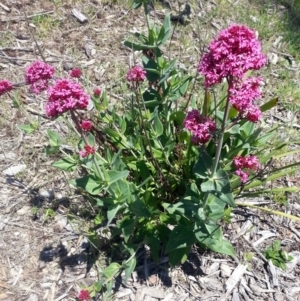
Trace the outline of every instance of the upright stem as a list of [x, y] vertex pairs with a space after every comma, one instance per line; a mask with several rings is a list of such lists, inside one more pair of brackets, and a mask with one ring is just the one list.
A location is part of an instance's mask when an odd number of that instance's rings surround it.
[[144, 11], [146, 18], [147, 28], [148, 26], [148, 31], [150, 30], [150, 26], [149, 13], [146, 1], [144, 3]]
[[[229, 99], [230, 97], [229, 89], [232, 80], [230, 76], [227, 80], [228, 80], [228, 85], [227, 98], [224, 113], [222, 124], [221, 126], [220, 137], [218, 141], [218, 143], [215, 157], [212, 169], [211, 178], [213, 178], [217, 170], [219, 164], [221, 151], [222, 149], [224, 135], [226, 123], [228, 118], [229, 111], [230, 105]], [[205, 208], [207, 204], [209, 193], [208, 191], [205, 195], [204, 199], [204, 203], [203, 207]]]
[[[87, 138], [87, 137], [83, 131], [82, 131], [79, 123], [77, 117], [71, 109], [70, 114], [71, 112], [71, 117], [73, 121], [74, 122], [76, 127], [80, 133], [86, 145], [88, 145], [89, 144]], [[96, 169], [100, 177], [104, 182], [105, 180], [105, 179], [101, 170], [99, 167], [98, 163], [95, 156], [93, 154], [93, 161]]]

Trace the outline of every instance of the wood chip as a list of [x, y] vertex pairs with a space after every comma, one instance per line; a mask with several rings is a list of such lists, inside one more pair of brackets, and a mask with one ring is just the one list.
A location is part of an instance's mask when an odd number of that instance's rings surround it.
[[0, 2], [0, 7], [7, 12], [11, 12], [11, 9], [5, 5]]
[[74, 17], [81, 23], [82, 23], [82, 24], [87, 22], [88, 20], [88, 18], [86, 16], [76, 9], [72, 9], [71, 11]]

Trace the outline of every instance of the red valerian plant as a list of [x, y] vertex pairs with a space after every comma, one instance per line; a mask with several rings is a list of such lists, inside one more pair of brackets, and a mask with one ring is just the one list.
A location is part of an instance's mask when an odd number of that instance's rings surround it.
[[74, 78], [80, 78], [82, 74], [82, 72], [80, 68], [75, 68], [70, 71], [70, 76]]
[[137, 82], [141, 82], [145, 80], [146, 76], [146, 71], [140, 66], [135, 66], [127, 72], [126, 77], [128, 81]]
[[199, 144], [204, 144], [208, 142], [211, 138], [213, 134], [216, 130], [216, 124], [214, 121], [207, 117], [202, 116], [198, 110], [193, 110], [189, 112], [188, 112], [186, 117], [184, 121], [184, 127], [192, 133], [192, 143], [196, 145]]
[[13, 90], [13, 84], [10, 82], [6, 80], [1, 80], [0, 83], [0, 95], [1, 95], [12, 90]]
[[55, 84], [49, 88], [47, 92], [48, 96], [48, 100], [46, 106], [46, 112], [47, 116], [55, 118], [64, 113], [68, 111], [79, 109], [86, 109], [89, 103], [90, 99], [89, 95], [85, 92], [81, 86], [77, 83], [67, 79], [60, 79], [55, 82]]
[[47, 89], [49, 84], [49, 80], [52, 79], [55, 72], [55, 68], [52, 66], [44, 62], [40, 61], [36, 61], [27, 68], [26, 67], [25, 76], [25, 82], [30, 85], [30, 90], [36, 94], [38, 94]]
[[205, 84], [207, 88], [217, 83], [220, 83], [223, 78], [234, 77], [243, 78], [246, 72], [250, 70], [258, 70], [266, 64], [266, 57], [261, 51], [261, 46], [254, 31], [243, 25], [232, 25], [227, 29], [221, 31], [218, 37], [211, 42], [208, 53], [204, 55], [199, 65], [198, 70], [200, 72], [205, 76]]
[[80, 125], [82, 130], [86, 132], [88, 132], [92, 129], [92, 125], [93, 126], [91, 121], [89, 120], [83, 120]]
[[84, 158], [91, 154], [95, 154], [96, 150], [94, 149], [96, 148], [89, 145], [85, 145], [84, 148], [84, 150], [79, 151], [79, 155], [83, 158]]
[[250, 156], [236, 156], [233, 160], [233, 162], [234, 164], [237, 169], [235, 173], [239, 176], [242, 183], [246, 183], [248, 180], [249, 173], [246, 171], [242, 171], [242, 169], [249, 169], [254, 171], [260, 169], [261, 166], [257, 157], [252, 155], [248, 155]]
[[91, 298], [90, 294], [88, 290], [80, 290], [80, 291], [77, 297], [80, 301], [89, 301]]

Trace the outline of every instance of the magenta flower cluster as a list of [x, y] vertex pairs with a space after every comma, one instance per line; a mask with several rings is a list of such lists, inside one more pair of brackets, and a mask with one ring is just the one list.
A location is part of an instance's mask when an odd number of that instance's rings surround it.
[[250, 77], [243, 81], [235, 79], [231, 82], [229, 89], [229, 100], [233, 107], [238, 110], [241, 115], [247, 119], [252, 122], [257, 122], [262, 117], [261, 112], [259, 107], [254, 104], [254, 101], [261, 96], [260, 87], [262, 83], [262, 79], [260, 78]]
[[220, 83], [223, 78], [232, 77], [242, 78], [248, 70], [257, 70], [264, 66], [266, 62], [266, 57], [261, 51], [261, 46], [256, 37], [255, 32], [242, 25], [231, 25], [228, 29], [221, 31], [218, 37], [210, 44], [208, 53], [204, 55], [198, 67], [198, 71], [205, 75], [205, 83], [208, 88], [216, 83]]
[[252, 77], [244, 80], [246, 72], [250, 70], [258, 70], [266, 64], [266, 57], [261, 51], [261, 47], [260, 43], [256, 37], [255, 32], [243, 25], [232, 25], [227, 29], [221, 31], [218, 37], [210, 44], [208, 53], [204, 54], [198, 67], [198, 71], [202, 73], [205, 77], [205, 86], [209, 87], [222, 81], [222, 79], [227, 78], [229, 85], [229, 99], [234, 108], [238, 110], [241, 117], [245, 118], [252, 122], [257, 122], [261, 117], [261, 112], [259, 107], [254, 105], [254, 101], [261, 96], [259, 88], [263, 79]]
[[70, 71], [70, 76], [74, 78], [80, 78], [82, 74], [82, 72], [80, 68], [75, 68]]
[[211, 119], [207, 117], [202, 116], [199, 112], [199, 111], [194, 109], [188, 112], [185, 119], [184, 120], [184, 128], [192, 132], [192, 140], [191, 138], [192, 143], [196, 145], [200, 144], [204, 144], [210, 140], [213, 134], [216, 130], [216, 123]]
[[77, 83], [67, 79], [60, 79], [55, 82], [56, 83], [47, 90], [48, 95], [48, 100], [46, 106], [46, 112], [47, 116], [55, 118], [67, 111], [79, 109], [86, 109], [88, 105], [89, 101], [89, 95], [85, 93], [81, 86]]
[[249, 169], [254, 171], [260, 169], [260, 167], [261, 167], [257, 157], [252, 155], [248, 156], [244, 156], [246, 157], [240, 156], [236, 156], [233, 160], [234, 165], [237, 169], [235, 173], [239, 176], [242, 183], [246, 183], [248, 181], [249, 173], [248, 171], [244, 171], [241, 169]]
[[127, 72], [126, 77], [128, 81], [137, 82], [141, 82], [145, 80], [146, 76], [146, 71], [140, 66], [135, 66]]
[[83, 120], [80, 125], [81, 129], [86, 132], [89, 132], [92, 128], [92, 122], [89, 120]]
[[52, 79], [55, 72], [55, 68], [52, 66], [48, 64], [41, 61], [36, 61], [26, 69], [25, 74], [25, 78], [26, 84], [30, 84], [30, 90], [35, 93], [38, 94], [47, 89], [48, 88], [49, 80]]
[[94, 154], [96, 151], [95, 147], [93, 147], [89, 145], [85, 145], [83, 150], [79, 151], [79, 155], [83, 158], [84, 158], [91, 154]]
[[12, 90], [13, 90], [13, 84], [10, 82], [6, 80], [1, 80], [0, 83], [0, 95], [1, 95]]
[[77, 297], [80, 301], [89, 301], [91, 298], [89, 291], [85, 290], [80, 290], [80, 291]]

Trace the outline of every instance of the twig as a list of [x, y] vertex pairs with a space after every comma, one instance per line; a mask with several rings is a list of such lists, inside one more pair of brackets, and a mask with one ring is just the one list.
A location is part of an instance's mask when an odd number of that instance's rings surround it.
[[31, 15], [30, 15], [26, 17], [16, 17], [4, 19], [0, 19], [0, 22], [4, 22], [19, 21], [26, 21], [27, 17], [29, 19], [39, 16], [50, 14], [54, 13], [54, 11], [46, 11], [38, 13]]
[[10, 47], [3, 47], [5, 48], [0, 48], [0, 51], [18, 51], [31, 52], [35, 50], [33, 49], [26, 48]]
[[36, 44], [37, 47], [41, 57], [44, 62], [46, 62], [45, 58], [40, 47], [37, 42], [30, 26], [28, 17], [27, 16], [26, 12], [24, 9], [25, 20], [28, 26], [29, 30], [31, 34], [35, 44]]

